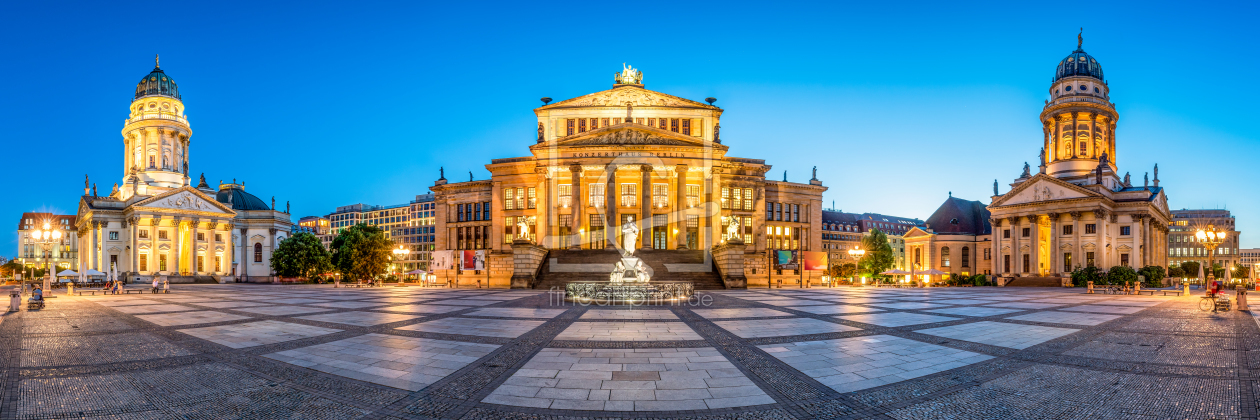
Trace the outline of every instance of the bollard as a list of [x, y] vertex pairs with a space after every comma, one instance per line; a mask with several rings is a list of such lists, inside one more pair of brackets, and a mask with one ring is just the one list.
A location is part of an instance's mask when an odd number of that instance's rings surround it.
[[1185, 296], [1189, 296], [1190, 294], [1190, 287], [1189, 283], [1182, 282], [1183, 290], [1183, 295]]
[[782, 287], [782, 279], [779, 279], [777, 284], [777, 288], [781, 289]]
[[476, 281], [477, 289], [480, 289], [481, 287], [481, 280], [479, 279]]
[[1240, 311], [1249, 311], [1247, 300], [1247, 292], [1246, 288], [1238, 288], [1236, 296], [1237, 308]]
[[74, 294], [74, 290], [75, 284], [72, 282], [67, 284], [68, 295], [72, 295]]
[[1092, 281], [1088, 281], [1087, 284], [1087, 290], [1086, 294], [1094, 294], [1094, 282]]
[[9, 312], [18, 312], [20, 308], [21, 300], [20, 294], [14, 290], [10, 295], [10, 301]]

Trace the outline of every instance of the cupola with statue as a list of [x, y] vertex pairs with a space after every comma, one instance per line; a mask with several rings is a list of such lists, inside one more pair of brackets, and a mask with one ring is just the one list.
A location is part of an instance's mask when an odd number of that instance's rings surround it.
[[122, 130], [125, 146], [123, 176], [121, 192], [124, 198], [134, 195], [150, 195], [171, 189], [189, 185], [188, 164], [191, 131], [177, 83], [160, 68], [159, 58], [155, 56], [155, 67], [137, 84], [134, 98], [130, 105], [130, 111]]
[[1049, 91], [1050, 96], [1040, 116], [1043, 127], [1043, 149], [1041, 166], [1048, 175], [1062, 178], [1075, 179], [1088, 176], [1098, 168], [1100, 160], [1105, 162], [1111, 172], [1115, 172], [1117, 158], [1115, 130], [1118, 117], [1114, 104], [1110, 102], [1108, 85], [1101, 66], [1097, 59], [1083, 50], [1083, 31], [1078, 36], [1078, 47], [1058, 63]]

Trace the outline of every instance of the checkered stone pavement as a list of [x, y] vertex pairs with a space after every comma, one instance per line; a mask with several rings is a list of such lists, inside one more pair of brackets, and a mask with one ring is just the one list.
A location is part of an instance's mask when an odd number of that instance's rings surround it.
[[703, 291], [694, 302], [655, 306], [606, 306], [565, 304], [544, 291], [410, 287], [334, 288], [329, 285], [224, 285], [174, 285], [171, 294], [59, 296], [44, 310], [0, 314], [0, 384], [0, 420], [54, 419], [281, 418], [421, 420], [643, 418], [741, 419], [890, 418], [903, 420], [973, 418], [1120, 418], [1255, 419], [1260, 388], [1253, 379], [1260, 373], [1260, 317], [1237, 311], [1214, 314], [1197, 310], [1197, 296], [1085, 295], [1080, 288], [798, 288]]

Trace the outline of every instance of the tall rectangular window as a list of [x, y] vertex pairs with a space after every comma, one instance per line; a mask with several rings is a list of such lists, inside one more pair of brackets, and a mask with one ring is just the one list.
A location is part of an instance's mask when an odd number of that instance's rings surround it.
[[768, 221], [773, 220], [774, 211], [774, 207], [775, 203], [766, 201], [766, 220]]
[[605, 203], [605, 184], [601, 183], [593, 183], [589, 184], [588, 205], [593, 207], [600, 208], [604, 207]]
[[609, 125], [609, 118], [603, 118], [601, 121], [601, 126], [604, 127], [608, 127]]
[[798, 204], [793, 204], [793, 222], [800, 222], [800, 205]]
[[1073, 271], [1072, 260], [1072, 253], [1068, 252], [1063, 254], [1063, 272], [1067, 273]]
[[167, 255], [165, 254], [159, 254], [159, 271], [167, 271]]
[[965, 246], [961, 251], [961, 268], [969, 268], [970, 266], [969, 259], [970, 261], [970, 248]]
[[575, 133], [575, 119], [567, 119], [566, 122], [566, 135], [574, 135]]
[[621, 203], [621, 207], [637, 207], [637, 184], [631, 183], [624, 183], [620, 185]]
[[197, 259], [197, 267], [196, 271], [200, 272], [204, 272], [204, 263], [205, 257], [203, 256], [198, 256]]
[[754, 210], [753, 207], [753, 192], [752, 188], [744, 188], [744, 198], [743, 205], [742, 209], [750, 211]]
[[776, 211], [776, 215], [775, 220], [778, 221], [783, 221], [783, 204], [781, 203], [775, 203]]
[[537, 205], [536, 187], [527, 187], [527, 209], [536, 209]]
[[525, 191], [524, 187], [517, 187], [515, 196], [516, 198], [516, 204], [515, 209], [526, 209], [526, 202]]
[[648, 118], [647, 121], [647, 125], [650, 127], [656, 127], [657, 124], [656, 121], [658, 119], [654, 118]]
[[668, 206], [668, 184], [653, 184], [652, 186], [653, 206], [657, 208], [663, 208]]
[[149, 231], [146, 229], [139, 229], [138, 234], [139, 238], [144, 239], [148, 239], [149, 237]]
[[148, 254], [139, 254], [139, 271], [148, 271]]
[[508, 187], [504, 189], [504, 206], [505, 210], [512, 210], [516, 209], [515, 204], [516, 204], [515, 195], [515, 188]]
[[742, 217], [742, 225], [744, 236], [744, 240], [746, 244], [751, 244], [752, 242], [753, 226], [752, 221], [752, 217]]
[[689, 119], [684, 119], [682, 120], [681, 121], [681, 134], [688, 135], [692, 134], [691, 133], [690, 122], [692, 121]]
[[1011, 272], [1011, 266], [1010, 255], [1003, 255], [1003, 272], [1007, 273]]
[[698, 206], [700, 202], [700, 185], [692, 184], [686, 184], [686, 198], [687, 202], [686, 204], [688, 208], [693, 208]]
[[743, 188], [734, 188], [732, 191], [732, 209], [738, 210], [742, 210], [743, 198]]
[[1022, 272], [1029, 273], [1031, 268], [1030, 259], [1030, 254], [1022, 254]]
[[679, 132], [679, 119], [674, 118], [676, 119], [670, 119], [670, 131], [677, 132]]
[[1091, 251], [1086, 253], [1086, 260], [1087, 266], [1091, 267], [1095, 266], [1095, 253]]
[[1129, 259], [1129, 254], [1125, 253], [1121, 253], [1123, 254], [1120, 254], [1120, 265], [1123, 266], [1128, 266], [1130, 258]]
[[590, 226], [589, 239], [590, 249], [602, 249], [605, 247], [606, 243], [604, 224], [602, 215], [592, 214], [589, 220]]
[[661, 119], [658, 119], [658, 124], [657, 128], [663, 129], [667, 129], [667, 119], [663, 118], [659, 118]]
[[516, 217], [510, 216], [505, 218], [504, 231], [504, 239], [505, 243], [510, 244], [514, 240], [517, 235]]
[[1009, 239], [1011, 236], [1011, 231], [1010, 229], [1006, 229], [1004, 230], [1003, 231], [1003, 238]]
[[168, 238], [168, 232], [165, 230], [158, 230], [158, 239], [163, 240], [169, 239]]
[[464, 217], [464, 204], [457, 204], [457, 222], [461, 222], [465, 221]]
[[731, 194], [729, 187], [721, 187], [721, 196], [720, 200], [721, 208], [726, 209], [731, 208], [730, 198]]
[[579, 133], [586, 132], [587, 130], [587, 121], [584, 117], [583, 119], [578, 119], [578, 131]]
[[571, 196], [572, 186], [569, 184], [560, 184], [557, 189], [558, 203], [561, 208], [566, 208], [571, 207], [572, 203], [571, 200]]
[[222, 257], [218, 255], [217, 254], [214, 258], [214, 268], [215, 272], [221, 272], [222, 270]]

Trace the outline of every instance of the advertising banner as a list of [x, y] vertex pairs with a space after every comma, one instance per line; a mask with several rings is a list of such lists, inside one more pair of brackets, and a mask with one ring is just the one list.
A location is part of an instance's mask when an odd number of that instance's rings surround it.
[[828, 254], [824, 252], [803, 251], [802, 254], [805, 270], [828, 270]]
[[431, 270], [446, 270], [455, 268], [454, 251], [448, 251], [433, 251], [432, 254]]
[[461, 259], [462, 265], [462, 269], [467, 270], [485, 270], [485, 250], [463, 250]]
[[776, 251], [770, 251], [775, 265], [777, 269], [794, 270], [798, 268], [799, 264], [797, 251], [793, 250], [778, 250]]

